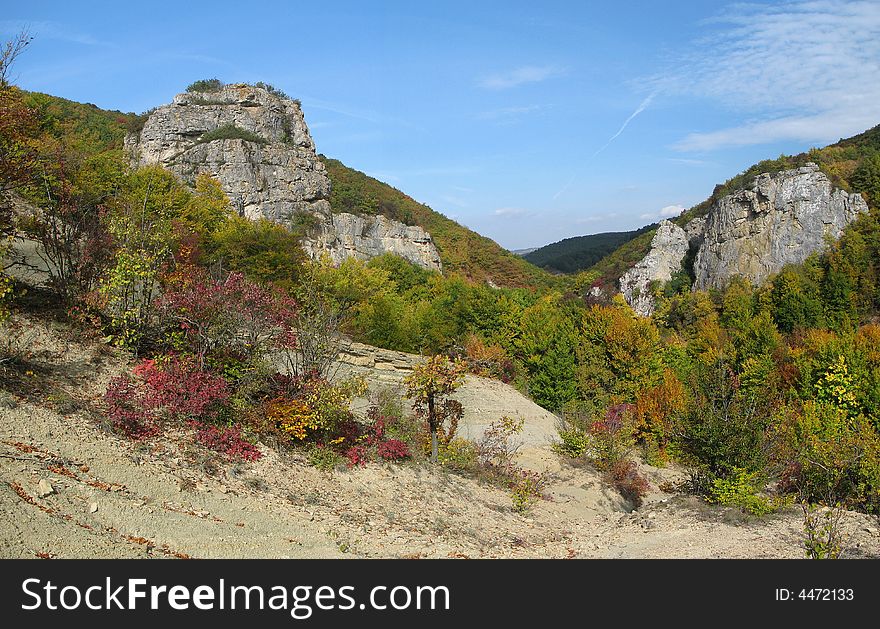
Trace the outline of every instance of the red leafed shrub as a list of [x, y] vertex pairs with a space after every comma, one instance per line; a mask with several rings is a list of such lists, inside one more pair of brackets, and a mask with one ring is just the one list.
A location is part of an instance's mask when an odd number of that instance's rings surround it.
[[410, 457], [410, 453], [408, 445], [403, 441], [396, 439], [390, 439], [379, 444], [377, 448], [377, 453], [381, 459], [395, 461], [405, 459]]
[[356, 466], [363, 466], [369, 461], [367, 450], [365, 446], [357, 445], [349, 448], [345, 453], [345, 455], [348, 460], [347, 465], [350, 469]]
[[228, 401], [231, 394], [228, 384], [223, 377], [199, 369], [196, 361], [191, 358], [172, 355], [158, 360], [143, 360], [132, 372], [146, 383], [145, 401], [148, 408], [163, 409], [176, 419], [213, 419]]
[[207, 357], [214, 354], [248, 357], [272, 349], [290, 349], [296, 346], [296, 336], [293, 327], [298, 309], [294, 300], [279, 291], [264, 287], [248, 280], [240, 273], [232, 273], [222, 280], [214, 280], [205, 269], [191, 265], [182, 265], [176, 272], [166, 277], [165, 293], [157, 302], [160, 311], [168, 320], [177, 324], [189, 347], [198, 357], [200, 366], [204, 367]]
[[238, 427], [201, 426], [197, 429], [196, 440], [203, 445], [210, 449], [221, 453], [234, 460], [255, 461], [262, 457], [262, 453], [257, 449], [255, 445], [244, 439]]
[[158, 426], [150, 409], [146, 406], [144, 389], [142, 384], [134, 380], [127, 374], [123, 374], [112, 379], [104, 396], [104, 400], [107, 406], [107, 415], [115, 429], [131, 439], [140, 440], [148, 438], [158, 433]]
[[611, 466], [606, 473], [607, 479], [618, 491], [618, 492], [636, 508], [641, 506], [644, 498], [647, 494], [649, 487], [648, 480], [642, 475], [638, 471], [636, 464], [632, 461], [628, 459], [620, 459]]

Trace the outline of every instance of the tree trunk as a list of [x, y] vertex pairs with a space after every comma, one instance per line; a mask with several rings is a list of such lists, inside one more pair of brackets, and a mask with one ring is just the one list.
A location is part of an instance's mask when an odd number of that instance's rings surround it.
[[437, 426], [433, 395], [428, 395], [428, 420], [431, 433], [431, 462], [436, 464], [438, 460], [438, 447]]

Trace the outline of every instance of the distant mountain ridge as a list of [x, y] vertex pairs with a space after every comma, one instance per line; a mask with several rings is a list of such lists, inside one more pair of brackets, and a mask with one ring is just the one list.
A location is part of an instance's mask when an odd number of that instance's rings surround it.
[[648, 225], [637, 230], [618, 232], [608, 232], [567, 238], [543, 247], [527, 250], [522, 255], [524, 259], [536, 266], [561, 273], [571, 274], [587, 269], [592, 266], [627, 242], [656, 227], [656, 225]]

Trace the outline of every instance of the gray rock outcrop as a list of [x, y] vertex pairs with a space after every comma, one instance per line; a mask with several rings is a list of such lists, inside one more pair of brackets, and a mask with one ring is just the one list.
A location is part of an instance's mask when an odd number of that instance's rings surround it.
[[648, 316], [654, 312], [654, 302], [649, 289], [652, 281], [668, 281], [680, 267], [690, 248], [696, 251], [694, 262], [694, 289], [723, 288], [735, 276], [745, 277], [757, 286], [787, 265], [803, 263], [811, 254], [824, 250], [829, 239], [836, 240], [847, 225], [868, 208], [862, 196], [834, 188], [827, 176], [812, 162], [801, 167], [772, 174], [761, 174], [746, 188], [721, 198], [710, 209], [705, 217], [693, 219], [683, 229], [667, 221], [661, 223], [647, 256], [620, 278], [620, 292], [638, 314]]
[[326, 252], [336, 264], [350, 256], [365, 260], [389, 251], [425, 268], [442, 271], [439, 255], [430, 235], [420, 227], [405, 225], [382, 216], [364, 217], [348, 214], [330, 214], [330, 183], [326, 170], [318, 157], [299, 103], [250, 85], [235, 84], [210, 92], [183, 93], [150, 114], [142, 130], [125, 138], [125, 147], [132, 162], [137, 165], [160, 164], [191, 185], [198, 174], [207, 173], [219, 181], [234, 207], [240, 214], [253, 220], [263, 217], [288, 226], [301, 215], [313, 217], [301, 222], [309, 224], [303, 243], [304, 250], [316, 257]]
[[328, 253], [332, 261], [337, 264], [350, 257], [366, 260], [389, 252], [404, 258], [424, 268], [442, 271], [442, 265], [439, 254], [428, 232], [417, 226], [409, 226], [381, 215], [365, 217], [346, 213], [332, 215], [329, 220], [320, 223], [310, 231], [309, 238], [303, 241], [303, 248], [314, 257], [320, 256], [324, 252]]
[[660, 225], [651, 243], [651, 249], [647, 255], [620, 278], [620, 290], [626, 300], [637, 313], [643, 316], [649, 316], [654, 312], [655, 304], [650, 285], [654, 282], [668, 282], [681, 268], [682, 261], [689, 248], [689, 239], [684, 229], [665, 219]]
[[695, 288], [724, 287], [734, 275], [744, 277], [758, 285], [788, 264], [803, 263], [808, 256], [824, 249], [828, 239], [837, 240], [847, 225], [868, 208], [862, 196], [834, 188], [827, 176], [812, 162], [800, 168], [783, 171], [774, 175], [764, 174], [757, 176], [750, 187], [722, 198], [711, 209], [707, 217], [703, 240], [694, 261]]

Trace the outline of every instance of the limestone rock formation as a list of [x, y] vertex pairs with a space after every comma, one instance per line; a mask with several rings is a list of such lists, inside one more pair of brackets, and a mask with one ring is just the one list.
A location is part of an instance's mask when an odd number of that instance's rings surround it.
[[427, 269], [442, 270], [442, 264], [437, 250], [428, 232], [417, 226], [409, 226], [381, 215], [365, 217], [346, 213], [332, 215], [329, 220], [320, 223], [310, 231], [310, 237], [304, 241], [303, 246], [307, 253], [315, 257], [326, 251], [333, 262], [337, 264], [349, 257], [365, 260], [387, 253], [393, 253]]
[[762, 174], [755, 178], [749, 187], [726, 196], [716, 202], [705, 217], [693, 219], [683, 229], [667, 221], [662, 222], [647, 256], [620, 278], [620, 291], [636, 313], [647, 316], [653, 313], [654, 305], [649, 288], [651, 281], [668, 281], [673, 273], [679, 270], [689, 249], [697, 252], [694, 261], [694, 289], [722, 288], [735, 276], [743, 276], [757, 286], [786, 265], [803, 263], [809, 255], [824, 250], [828, 239], [837, 239], [847, 225], [868, 208], [862, 196], [834, 188], [827, 176], [812, 162], [801, 167], [772, 174]]
[[626, 300], [639, 315], [649, 316], [654, 312], [655, 303], [650, 289], [653, 282], [665, 282], [670, 280], [673, 274], [680, 270], [682, 261], [689, 248], [688, 236], [684, 229], [665, 219], [660, 225], [651, 243], [651, 248], [647, 256], [640, 261], [620, 278], [620, 290]]
[[812, 162], [800, 168], [784, 171], [774, 175], [764, 174], [757, 176], [750, 187], [722, 198], [711, 209], [707, 217], [703, 242], [697, 253], [694, 265], [695, 288], [724, 287], [734, 275], [743, 276], [758, 285], [788, 264], [802, 263], [810, 255], [825, 249], [827, 238], [838, 239], [845, 227], [868, 208], [862, 196], [835, 189], [826, 175]]
[[235, 84], [214, 91], [178, 94], [170, 103], [152, 112], [141, 131], [125, 138], [125, 147], [133, 164], [161, 164], [186, 182], [193, 183], [197, 174], [206, 173], [217, 179], [240, 214], [254, 220], [263, 217], [288, 226], [300, 216], [315, 217], [302, 222], [310, 224], [303, 242], [304, 249], [315, 257], [327, 252], [336, 264], [348, 257], [367, 259], [386, 252], [394, 253], [425, 268], [441, 271], [439, 255], [429, 234], [419, 227], [408, 226], [381, 216], [365, 217], [348, 214], [331, 215], [329, 202], [330, 182], [325, 169], [317, 155], [299, 103], [251, 85]]

